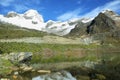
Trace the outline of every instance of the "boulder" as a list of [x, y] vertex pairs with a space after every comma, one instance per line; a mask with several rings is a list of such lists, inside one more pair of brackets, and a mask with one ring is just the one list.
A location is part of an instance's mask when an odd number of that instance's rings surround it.
[[87, 61], [82, 62], [81, 65], [81, 66], [92, 69], [95, 69], [95, 64], [96, 66], [97, 62], [95, 62], [87, 60]]
[[30, 61], [32, 57], [33, 54], [30, 52], [20, 52], [16, 53], [11, 53], [8, 55], [8, 59], [13, 63], [25, 63]]

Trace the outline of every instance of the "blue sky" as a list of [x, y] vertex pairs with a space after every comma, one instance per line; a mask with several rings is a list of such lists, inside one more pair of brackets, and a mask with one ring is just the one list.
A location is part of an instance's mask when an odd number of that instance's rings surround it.
[[120, 0], [0, 0], [0, 14], [4, 14], [4, 15], [8, 13], [10, 11], [15, 11], [19, 13], [23, 13], [28, 10], [30, 9], [34, 9], [38, 11], [43, 17], [45, 21], [51, 20], [55, 20], [55, 21], [57, 20], [64, 21], [68, 20], [72, 18], [77, 18], [90, 17], [94, 17], [101, 11], [106, 9], [110, 9], [118, 13], [119, 15], [120, 13]]

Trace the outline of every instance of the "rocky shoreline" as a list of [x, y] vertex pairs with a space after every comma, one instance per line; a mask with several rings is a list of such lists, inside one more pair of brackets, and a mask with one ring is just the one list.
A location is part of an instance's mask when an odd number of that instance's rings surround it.
[[[33, 64], [29, 63], [31, 60], [33, 54], [28, 52], [27, 53], [23, 52], [19, 52], [21, 53], [12, 53], [4, 55], [0, 55], [1, 62], [0, 63], [0, 79], [3, 80], [16, 80], [14, 79], [21, 80], [55, 80], [63, 80], [61, 79], [68, 80], [88, 80], [92, 79], [107, 80], [115, 80], [120, 79], [120, 75], [119, 77], [120, 71], [120, 65], [119, 61], [115, 63], [113, 59], [110, 60], [98, 59], [98, 61], [92, 61], [88, 60], [75, 62], [68, 62], [50, 63], [39, 63]], [[112, 77], [111, 75], [112, 73]], [[72, 79], [69, 79], [70, 78]]]

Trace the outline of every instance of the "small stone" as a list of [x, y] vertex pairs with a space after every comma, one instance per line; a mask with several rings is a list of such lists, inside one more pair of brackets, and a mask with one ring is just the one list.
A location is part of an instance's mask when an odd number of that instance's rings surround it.
[[14, 72], [14, 75], [18, 75], [19, 73], [18, 72]]
[[25, 71], [30, 71], [34, 68], [30, 67], [26, 67], [22, 70]]
[[47, 73], [51, 73], [51, 71], [49, 70], [39, 70], [36, 72], [47, 74]]

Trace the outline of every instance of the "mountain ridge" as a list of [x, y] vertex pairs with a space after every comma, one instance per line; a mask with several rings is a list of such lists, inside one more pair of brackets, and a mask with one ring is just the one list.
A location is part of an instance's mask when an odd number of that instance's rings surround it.
[[[33, 29], [46, 32], [55, 34], [61, 36], [68, 34], [69, 34], [70, 30], [74, 28], [76, 24], [77, 21], [79, 21], [79, 19], [75, 19], [67, 21], [62, 22], [60, 21], [54, 21], [50, 20], [46, 22], [45, 23], [43, 18], [42, 15], [41, 15], [35, 10], [29, 10], [24, 13], [22, 14], [19, 14], [13, 11], [12, 12], [8, 12], [8, 14], [6, 16], [0, 15], [0, 21], [3, 22], [9, 23], [17, 26], [26, 28]], [[91, 20], [89, 19], [84, 19], [80, 21], [86, 22], [87, 20], [87, 22]], [[48, 26], [49, 24], [49, 28]]]
[[[85, 18], [79, 19], [81, 18], [76, 18], [66, 21], [63, 22], [59, 21], [54, 21], [50, 20], [46, 22], [44, 22], [44, 20], [42, 16], [43, 15], [41, 15], [35, 10], [29, 10], [27, 11], [23, 14], [19, 14], [15, 12], [9, 12], [6, 16], [0, 15], [0, 20], [1, 22], [10, 23], [10, 24], [25, 28], [38, 30], [39, 31], [47, 32], [47, 33], [51, 34], [51, 33], [56, 35], [63, 36], [74, 36], [79, 37], [84, 35], [100, 33], [107, 32], [109, 32], [120, 28], [119, 25], [120, 27], [120, 16], [111, 10], [105, 10], [101, 12], [94, 18]], [[118, 27], [115, 27], [116, 26]]]

